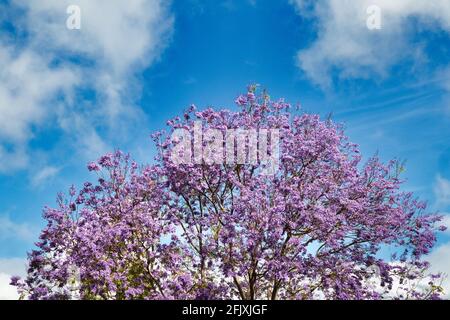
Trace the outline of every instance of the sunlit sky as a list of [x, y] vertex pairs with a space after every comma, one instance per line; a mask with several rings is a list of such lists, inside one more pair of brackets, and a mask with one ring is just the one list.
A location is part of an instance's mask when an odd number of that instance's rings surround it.
[[[335, 121], [344, 123], [350, 140], [357, 143], [365, 157], [378, 153], [383, 160], [398, 158], [406, 160], [405, 189], [412, 191], [429, 203], [429, 210], [445, 214], [450, 208], [450, 4], [447, 0], [423, 1], [419, 0], [323, 1], [205, 0], [161, 1], [151, 0], [117, 1], [95, 0], [44, 0], [40, 1], [0, 0], [0, 297], [10, 297], [12, 291], [7, 286], [7, 277], [13, 273], [22, 273], [26, 252], [32, 249], [44, 222], [41, 217], [42, 207], [54, 205], [56, 194], [93, 177], [85, 170], [86, 163], [118, 147], [144, 163], [153, 162], [154, 150], [150, 134], [164, 127], [167, 119], [179, 114], [192, 103], [200, 107], [234, 108], [233, 102], [237, 95], [245, 91], [248, 84], [257, 83], [274, 98], [284, 97], [293, 104], [301, 104], [303, 111], [332, 117]], [[434, 268], [450, 271], [450, 235], [449, 231], [440, 234], [438, 243], [430, 258]], [[81, 29], [69, 30], [66, 25], [67, 7], [73, 3], [81, 9]], [[370, 30], [367, 26], [367, 7], [373, 3], [380, 8], [381, 29]], [[444, 222], [450, 224], [449, 215]]]

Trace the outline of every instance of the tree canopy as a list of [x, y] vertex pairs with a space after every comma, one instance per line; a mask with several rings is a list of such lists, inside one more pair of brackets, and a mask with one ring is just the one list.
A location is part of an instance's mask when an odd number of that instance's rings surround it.
[[[357, 146], [348, 140], [342, 127], [329, 119], [321, 120], [319, 116], [295, 111], [283, 100], [272, 101], [268, 95], [251, 86], [247, 93], [236, 98], [236, 111], [208, 109], [199, 112], [193, 105], [180, 117], [168, 121], [169, 132], [158, 132], [153, 137], [159, 150], [154, 165], [139, 165], [121, 151], [102, 156], [98, 161], [88, 164], [88, 169], [98, 175], [95, 183], [86, 182], [79, 190], [72, 186], [67, 195], [59, 194], [57, 208], [45, 208], [43, 215], [47, 223], [34, 250], [29, 253], [28, 275], [24, 280], [15, 277], [11, 280], [25, 299], [262, 299], [380, 299], [389, 297], [410, 298], [438, 298], [441, 292], [437, 275], [429, 276], [426, 287], [410, 285], [424, 277], [428, 264], [423, 258], [435, 244], [440, 216], [426, 213], [426, 205], [411, 193], [402, 191], [401, 163], [395, 160], [384, 163], [375, 156], [363, 162]], [[260, 161], [245, 163], [226, 161], [224, 149], [238, 152], [237, 147], [225, 148], [226, 131], [234, 129], [249, 132], [277, 132], [277, 136], [268, 134], [266, 144], [279, 147], [275, 173], [263, 174], [267, 163]], [[173, 133], [181, 129], [193, 135], [196, 123], [200, 123], [203, 130], [215, 129], [214, 149], [204, 138], [200, 145], [188, 144], [183, 151], [180, 143], [191, 138], [175, 139]], [[185, 160], [195, 156], [195, 147], [205, 156], [205, 149], [216, 153], [212, 163], [206, 160], [177, 162], [173, 155], [181, 152]], [[254, 150], [247, 136], [242, 142], [248, 142], [245, 151]], [[269, 148], [268, 156], [274, 156], [274, 148]], [[388, 258], [385, 248], [395, 253]], [[217, 143], [217, 131], [224, 138]], [[256, 150], [263, 143], [257, 140]]]

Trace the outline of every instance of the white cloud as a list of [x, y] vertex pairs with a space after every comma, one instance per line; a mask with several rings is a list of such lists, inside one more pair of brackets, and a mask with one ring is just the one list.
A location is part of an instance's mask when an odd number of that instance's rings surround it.
[[[310, 47], [298, 52], [298, 65], [311, 80], [323, 87], [328, 87], [332, 85], [331, 74], [333, 73], [342, 78], [367, 78], [375, 76], [384, 77], [395, 63], [403, 59], [411, 59], [417, 62], [424, 58], [419, 45], [413, 44], [410, 38], [411, 27], [410, 22], [413, 17], [418, 19], [422, 25], [450, 31], [450, 2], [446, 0], [427, 1], [405, 0], [363, 0], [359, 1], [349, 0], [327, 0], [314, 2], [310, 0], [290, 0], [297, 8], [298, 13], [308, 18], [315, 18], [318, 22], [317, 39]], [[382, 30], [369, 30], [366, 25], [367, 16], [366, 9], [371, 5], [376, 5], [381, 8]]]
[[134, 72], [150, 65], [158, 58], [161, 52], [167, 45], [170, 38], [173, 24], [173, 17], [168, 13], [167, 1], [155, 0], [116, 1], [112, 3], [107, 0], [79, 0], [75, 3], [81, 8], [82, 30], [68, 30], [63, 22], [67, 18], [66, 8], [75, 2], [71, 0], [49, 0], [34, 2], [23, 0], [14, 1], [28, 9], [28, 29], [33, 32], [33, 41], [41, 48], [69, 51], [81, 55], [94, 62], [94, 67], [84, 80], [91, 78], [91, 83], [103, 96], [106, 107], [102, 109], [103, 114], [112, 117], [123, 115], [124, 111], [129, 112], [134, 111], [124, 107], [122, 100], [125, 89], [129, 89], [127, 82], [131, 80], [128, 76]]
[[0, 273], [0, 300], [16, 300], [20, 297], [19, 296], [16, 289], [12, 286], [10, 284], [9, 285], [11, 276], [8, 274]]
[[437, 208], [441, 208], [450, 204], [450, 181], [446, 179], [439, 175], [438, 175], [435, 182], [433, 190], [434, 192], [436, 204]]
[[18, 276], [23, 277], [26, 275], [26, 263], [27, 263], [26, 259], [22, 258], [1, 258], [0, 261], [0, 273], [4, 273]]
[[432, 251], [427, 260], [431, 263], [430, 271], [434, 273], [438, 273], [440, 272], [444, 273], [446, 277], [442, 285], [445, 291], [445, 297], [450, 300], [450, 243], [446, 243], [438, 247]]
[[[140, 94], [133, 75], [155, 62], [169, 43], [173, 27], [173, 18], [169, 11], [169, 2], [161, 0], [109, 1], [105, 0], [89, 1], [44, 0], [38, 1], [12, 0], [11, 5], [24, 9], [24, 16], [9, 18], [16, 27], [29, 33], [25, 40], [11, 40], [6, 36], [0, 42], [0, 134], [0, 173], [23, 168], [29, 164], [30, 151], [27, 146], [41, 128], [58, 126], [70, 139], [73, 148], [89, 157], [97, 157], [99, 152], [107, 148], [110, 140], [124, 138], [122, 132], [117, 133], [118, 128], [126, 132], [126, 126], [134, 127], [144, 118], [141, 109], [134, 104]], [[81, 9], [82, 30], [70, 30], [66, 28], [66, 9], [69, 4], [77, 4]], [[93, 106], [78, 98], [76, 88], [95, 90], [97, 100]], [[81, 59], [80, 63], [73, 62]]]
[[17, 276], [24, 277], [26, 273], [25, 271], [26, 265], [26, 260], [21, 258], [11, 258], [7, 259], [0, 259], [0, 300], [14, 300], [19, 298], [16, 288], [10, 285], [10, 280], [12, 275]]
[[[132, 64], [138, 64], [147, 65], [152, 63], [166, 44], [163, 38], [168, 36], [167, 32], [172, 28], [173, 18], [169, 15], [164, 1], [158, 0], [111, 1], [105, 0], [92, 1], [88, 0], [45, 0], [37, 2], [23, 0], [14, 1], [29, 10], [28, 19], [29, 28], [34, 34], [36, 41], [44, 41], [43, 45], [54, 47], [69, 48], [75, 52], [80, 52], [94, 58], [104, 58], [96, 62], [113, 71], [115, 75], [127, 72]], [[67, 17], [65, 8], [75, 3], [81, 8], [82, 30], [67, 30], [64, 22]]]
[[28, 162], [27, 152], [24, 146], [33, 135], [32, 126], [42, 125], [48, 114], [52, 113], [52, 100], [57, 93], [67, 93], [79, 80], [74, 71], [69, 68], [50, 68], [48, 60], [28, 49], [18, 52], [11, 46], [2, 46], [0, 41], [0, 142], [6, 142], [13, 146], [9, 148], [0, 145], [0, 172], [25, 166]]

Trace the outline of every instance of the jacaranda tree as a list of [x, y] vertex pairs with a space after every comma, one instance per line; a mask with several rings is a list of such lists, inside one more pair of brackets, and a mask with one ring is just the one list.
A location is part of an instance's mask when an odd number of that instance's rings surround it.
[[[192, 105], [182, 117], [167, 121], [171, 131], [154, 134], [159, 151], [154, 165], [140, 166], [120, 151], [102, 157], [87, 167], [99, 176], [95, 184], [87, 182], [78, 192], [73, 186], [66, 196], [59, 194], [57, 208], [46, 208], [43, 215], [47, 223], [34, 250], [29, 253], [28, 276], [24, 279], [13, 277], [12, 282], [26, 299], [315, 299], [439, 298], [438, 275], [426, 275], [428, 264], [423, 258], [435, 243], [440, 216], [425, 213], [425, 204], [409, 193], [400, 191], [402, 166], [397, 160], [383, 164], [376, 156], [362, 163], [357, 146], [349, 142], [340, 126], [329, 120], [321, 121], [319, 116], [290, 111], [290, 105], [281, 100], [272, 102], [268, 95], [251, 86], [247, 94], [237, 97], [237, 111], [208, 109], [200, 112]], [[231, 161], [225, 153], [236, 155], [244, 143], [247, 154], [258, 149], [257, 161]], [[238, 138], [226, 139], [228, 129], [250, 133], [231, 147], [225, 144]], [[265, 132], [266, 141], [251, 142], [250, 135], [256, 132]], [[205, 138], [205, 130], [214, 129], [213, 139]], [[263, 155], [260, 148], [263, 144], [270, 150]], [[264, 157], [272, 159], [273, 163], [263, 162]], [[263, 173], [270, 165], [273, 172]], [[426, 284], [417, 285], [426, 276]]]

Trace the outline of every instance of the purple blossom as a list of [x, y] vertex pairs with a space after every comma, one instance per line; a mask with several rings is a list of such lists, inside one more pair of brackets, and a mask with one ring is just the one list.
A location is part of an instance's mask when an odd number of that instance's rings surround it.
[[89, 171], [98, 171], [100, 170], [100, 166], [96, 163], [94, 162], [90, 162], [87, 167]]
[[[168, 299], [382, 299], [391, 295], [394, 282], [407, 292], [400, 297], [439, 299], [439, 276], [432, 276], [430, 287], [420, 292], [408, 287], [404, 279], [417, 280], [423, 277], [429, 265], [422, 258], [435, 244], [440, 216], [425, 213], [425, 203], [402, 191], [397, 161], [383, 163], [375, 156], [363, 164], [356, 145], [348, 141], [340, 125], [311, 114], [290, 114], [289, 105], [282, 100], [271, 102], [266, 93], [258, 97], [256, 87], [252, 86], [247, 94], [236, 99], [236, 103], [244, 108], [237, 111], [189, 108], [184, 117], [177, 117], [168, 122], [170, 129], [183, 128], [193, 129], [194, 119], [201, 121], [204, 128], [227, 129], [280, 128], [281, 153], [279, 171], [273, 176], [259, 175], [259, 165], [215, 164], [210, 166], [204, 163], [175, 165], [169, 156], [174, 144], [169, 134], [161, 133], [153, 135], [160, 151], [155, 165], [139, 166], [120, 151], [108, 154], [87, 166], [90, 171], [101, 171], [97, 182], [87, 182], [77, 194], [74, 187], [69, 190], [70, 200], [59, 194], [56, 208], [45, 208], [43, 216], [47, 223], [34, 250], [29, 255], [28, 275], [24, 280], [14, 276], [11, 281], [23, 296], [33, 299]], [[382, 247], [389, 247], [397, 251], [398, 261], [388, 261], [378, 258]], [[374, 267], [379, 271], [377, 288], [368, 284]]]
[[235, 100], [235, 103], [240, 106], [243, 106], [247, 104], [247, 98], [245, 96], [241, 95]]
[[18, 286], [19, 282], [21, 279], [21, 278], [17, 276], [12, 276], [14, 277], [11, 277], [10, 281], [10, 285], [14, 286]]

